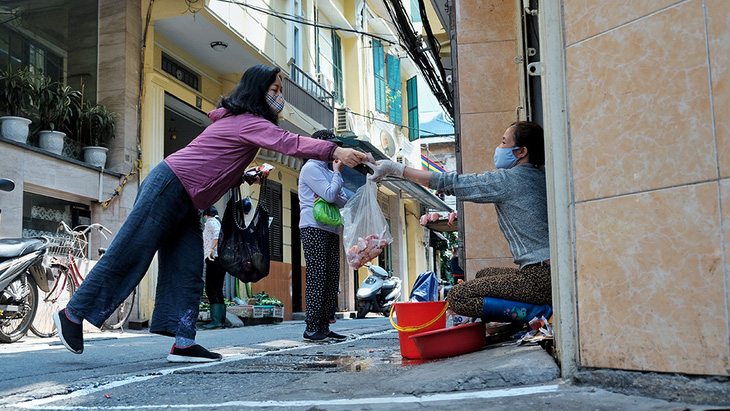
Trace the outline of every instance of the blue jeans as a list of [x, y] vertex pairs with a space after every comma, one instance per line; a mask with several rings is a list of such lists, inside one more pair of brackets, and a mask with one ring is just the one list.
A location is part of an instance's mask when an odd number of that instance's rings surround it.
[[155, 304], [149, 332], [170, 336], [178, 336], [195, 339], [196, 324], [203, 287], [203, 254], [202, 231], [198, 215], [186, 190], [166, 163], [161, 162], [149, 174], [142, 183], [133, 208], [105, 254], [93, 268], [69, 302], [67, 308], [71, 313], [99, 327], [132, 291], [144, 276], [156, 252], [158, 256], [159, 265]]

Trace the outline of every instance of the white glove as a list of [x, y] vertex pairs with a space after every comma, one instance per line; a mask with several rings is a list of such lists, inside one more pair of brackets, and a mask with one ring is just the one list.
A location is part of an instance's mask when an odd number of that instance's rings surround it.
[[371, 181], [378, 182], [388, 176], [395, 176], [403, 179], [403, 175], [405, 168], [405, 164], [401, 164], [390, 160], [380, 160], [373, 164], [366, 164], [375, 172], [367, 178]]

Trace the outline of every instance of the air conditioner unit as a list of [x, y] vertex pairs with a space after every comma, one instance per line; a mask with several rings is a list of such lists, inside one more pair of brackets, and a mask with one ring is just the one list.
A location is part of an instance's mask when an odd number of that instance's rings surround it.
[[317, 74], [319, 84], [329, 92], [331, 93], [334, 92], [334, 79], [330, 76], [324, 73], [318, 73], [318, 76]]
[[347, 109], [336, 109], [336, 116], [335, 123], [336, 131], [340, 134], [352, 134], [353, 130], [352, 118], [350, 114]]
[[407, 166], [411, 166], [410, 162], [406, 156], [402, 155], [397, 155], [395, 160], [397, 163], [404, 164]]

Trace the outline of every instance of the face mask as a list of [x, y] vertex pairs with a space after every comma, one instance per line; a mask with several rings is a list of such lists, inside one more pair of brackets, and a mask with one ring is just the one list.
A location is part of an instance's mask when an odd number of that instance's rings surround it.
[[495, 149], [494, 160], [495, 166], [499, 169], [508, 169], [515, 165], [519, 158], [514, 155], [513, 150], [521, 148], [522, 147], [518, 147], [502, 148], [498, 147]]
[[285, 100], [282, 94], [273, 95], [268, 93], [265, 95], [266, 101], [275, 114], [277, 114], [282, 111], [285, 104]]

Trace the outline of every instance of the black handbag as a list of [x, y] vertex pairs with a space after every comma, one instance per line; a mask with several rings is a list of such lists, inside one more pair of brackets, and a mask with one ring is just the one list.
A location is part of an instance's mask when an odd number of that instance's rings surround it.
[[222, 220], [218, 243], [218, 259], [228, 273], [244, 282], [256, 282], [269, 275], [270, 260], [269, 243], [269, 213], [262, 201], [265, 197], [265, 179], [261, 187], [258, 204], [251, 221], [246, 227], [244, 216], [244, 200], [241, 194], [239, 185], [233, 187]]

